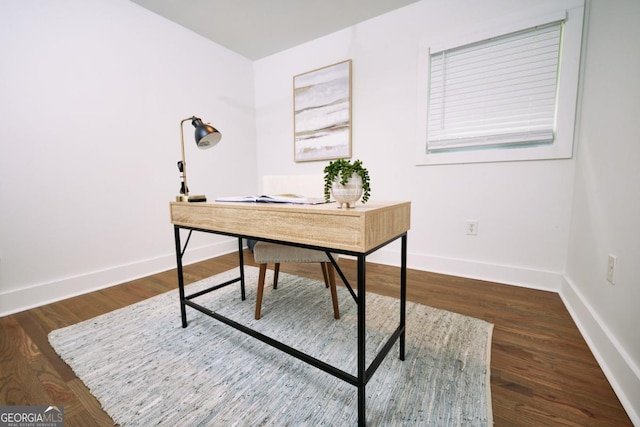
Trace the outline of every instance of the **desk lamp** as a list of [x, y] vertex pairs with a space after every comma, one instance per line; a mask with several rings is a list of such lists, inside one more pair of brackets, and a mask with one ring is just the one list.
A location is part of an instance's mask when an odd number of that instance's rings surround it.
[[199, 149], [207, 149], [216, 145], [221, 140], [221, 133], [209, 124], [204, 124], [200, 118], [194, 116], [184, 119], [180, 122], [181, 138], [182, 161], [178, 161], [178, 168], [181, 173], [182, 182], [181, 184], [180, 195], [176, 197], [176, 201], [197, 202], [205, 202], [207, 198], [203, 195], [189, 195], [187, 183], [187, 171], [185, 157], [185, 152], [183, 126], [184, 122], [191, 120], [192, 124], [195, 128], [195, 141]]

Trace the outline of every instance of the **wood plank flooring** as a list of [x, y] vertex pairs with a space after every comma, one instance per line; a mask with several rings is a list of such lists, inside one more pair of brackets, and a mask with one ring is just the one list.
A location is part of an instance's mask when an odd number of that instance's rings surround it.
[[[491, 360], [491, 387], [495, 426], [632, 426], [631, 422], [557, 294], [413, 270], [408, 270], [408, 300], [486, 320], [494, 324]], [[114, 423], [84, 385], [52, 349], [47, 338], [49, 332], [145, 299], [177, 287], [176, 274], [173, 270], [5, 317], [0, 318], [0, 405], [63, 405], [65, 410], [65, 426], [108, 426]], [[367, 264], [367, 291], [397, 297], [399, 272], [397, 267]], [[184, 267], [185, 281], [191, 283], [237, 266], [237, 254], [230, 254]], [[322, 280], [320, 266], [312, 264], [283, 264], [281, 271]], [[355, 261], [340, 259], [340, 265], [349, 281], [356, 284]], [[246, 265], [253, 265], [253, 256], [245, 252]]]

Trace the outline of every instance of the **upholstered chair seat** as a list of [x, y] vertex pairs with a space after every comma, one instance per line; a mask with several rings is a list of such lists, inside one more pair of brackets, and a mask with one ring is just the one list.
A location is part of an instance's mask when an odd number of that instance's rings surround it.
[[[264, 242], [257, 242], [253, 249], [255, 262], [260, 265], [255, 314], [255, 319], [260, 319], [266, 271], [268, 264], [274, 264], [274, 273], [273, 288], [277, 290], [277, 285], [280, 263], [286, 262], [295, 263], [320, 263], [326, 287], [330, 289], [333, 304], [334, 318], [339, 319], [339, 314], [338, 299], [336, 290], [335, 273], [332, 263], [326, 254], [322, 251], [272, 243]], [[332, 254], [332, 257], [337, 260], [338, 254]]]

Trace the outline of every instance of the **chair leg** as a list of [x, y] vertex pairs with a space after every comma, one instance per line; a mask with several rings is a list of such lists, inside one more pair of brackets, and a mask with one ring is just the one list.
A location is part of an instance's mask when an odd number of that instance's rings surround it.
[[257, 294], [255, 313], [255, 320], [259, 320], [261, 316], [261, 308], [263, 296], [264, 288], [265, 276], [266, 274], [267, 264], [260, 264], [259, 269], [259, 276]]
[[328, 274], [329, 280], [332, 299], [335, 320], [340, 318], [338, 299], [336, 287], [335, 274], [334, 266], [330, 263], [326, 263]]
[[329, 281], [327, 269], [327, 265], [330, 263], [324, 262], [320, 262], [321, 266], [324, 280], [326, 289], [327, 288], [329, 288]]

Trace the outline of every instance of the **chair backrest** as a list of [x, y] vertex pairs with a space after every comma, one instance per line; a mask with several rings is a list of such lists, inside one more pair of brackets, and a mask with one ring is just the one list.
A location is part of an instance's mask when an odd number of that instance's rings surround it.
[[312, 175], [264, 175], [262, 183], [262, 194], [294, 194], [306, 197], [324, 197], [324, 179], [322, 174], [314, 174]]

